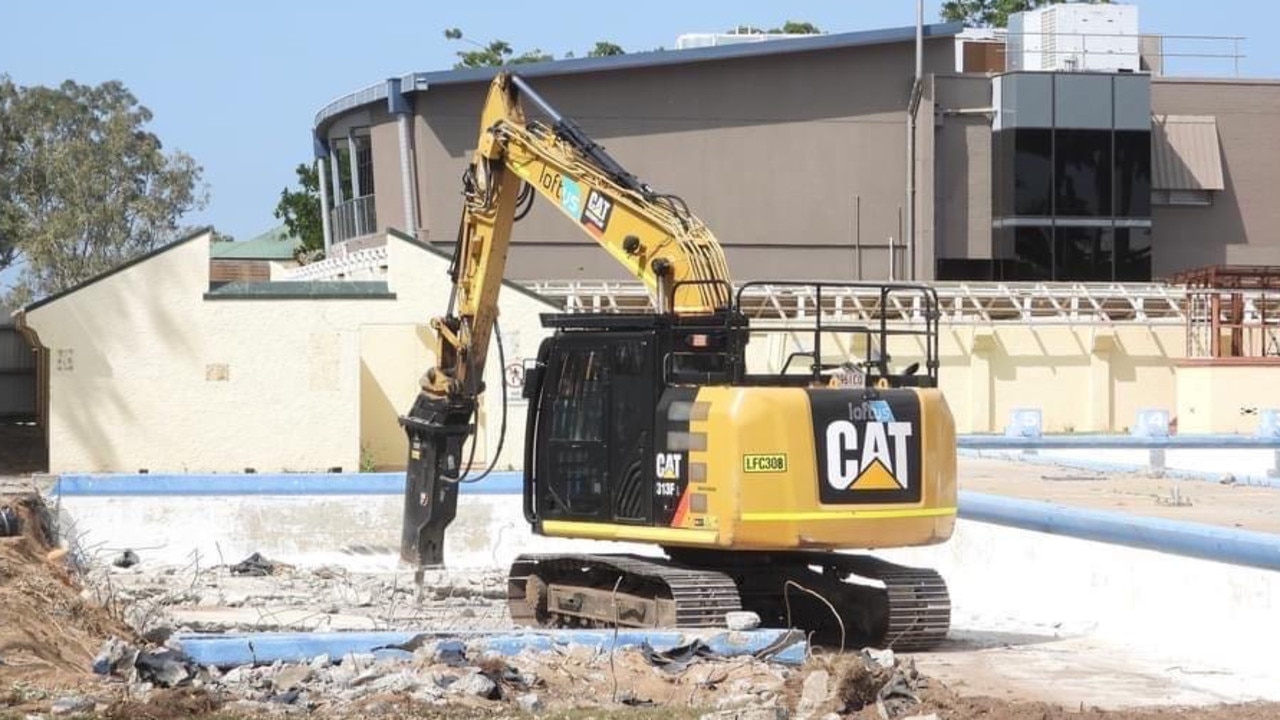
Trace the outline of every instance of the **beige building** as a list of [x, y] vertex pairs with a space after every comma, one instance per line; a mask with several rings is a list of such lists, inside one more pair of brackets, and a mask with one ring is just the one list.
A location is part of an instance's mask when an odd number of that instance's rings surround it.
[[[447, 258], [405, 236], [389, 232], [379, 250], [387, 272], [378, 280], [228, 283], [210, 289], [211, 234], [202, 231], [63, 293], [32, 304], [17, 313], [16, 321], [38, 345], [46, 379], [43, 414], [47, 432], [49, 472], [159, 472], [322, 471], [404, 467], [408, 445], [397, 418], [411, 407], [419, 379], [434, 357], [428, 320], [447, 306]], [[510, 364], [534, 354], [542, 332], [538, 316], [552, 308], [518, 288], [502, 294], [501, 309], [504, 349]], [[477, 458], [490, 460], [496, 443], [486, 419], [501, 413], [501, 392], [490, 392], [483, 406]], [[518, 387], [511, 393], [510, 438], [524, 437]], [[507, 442], [498, 467], [518, 466], [521, 442]], [[505, 373], [495, 360], [485, 373], [489, 388], [501, 389]]]
[[[908, 27], [525, 65], [517, 68], [549, 102], [577, 122], [623, 164], [657, 189], [681, 195], [708, 222], [727, 249], [731, 269], [739, 279], [914, 279], [953, 281], [1149, 281], [1208, 264], [1280, 265], [1277, 206], [1267, 197], [1280, 148], [1266, 138], [1280, 119], [1280, 82], [1231, 78], [1188, 79], [1166, 74], [1159, 36], [1134, 36], [1132, 57], [1094, 69], [1087, 54], [1078, 66], [1028, 70], [1026, 63], [1006, 61], [1008, 37], [945, 24], [924, 26], [918, 103], [912, 98], [916, 33]], [[455, 242], [461, 172], [478, 135], [478, 118], [492, 67], [412, 74], [387, 80], [338, 99], [317, 113], [313, 133], [323, 174], [329, 239], [335, 246], [395, 227], [442, 249]], [[519, 280], [627, 280], [624, 273], [547, 203], [539, 201], [516, 235], [510, 275]], [[914, 150], [906, 141], [914, 107]], [[914, 152], [915, 178], [907, 173], [909, 151]]]

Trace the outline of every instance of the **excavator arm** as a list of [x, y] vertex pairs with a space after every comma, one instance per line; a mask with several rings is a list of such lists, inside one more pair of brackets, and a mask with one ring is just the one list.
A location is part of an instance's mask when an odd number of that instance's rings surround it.
[[[678, 196], [658, 193], [622, 167], [574, 123], [547, 104], [520, 76], [503, 71], [492, 80], [482, 112], [479, 140], [463, 179], [464, 205], [451, 272], [452, 292], [448, 311], [430, 322], [436, 334], [436, 361], [422, 379], [422, 390], [410, 414], [400, 419], [411, 440], [401, 557], [420, 566], [442, 563], [443, 532], [454, 516], [458, 481], [463, 470], [461, 448], [470, 434], [490, 342], [498, 314], [498, 298], [505, 272], [514, 224], [540, 194], [648, 287], [658, 312], [679, 315], [709, 315], [726, 311], [731, 305], [732, 285], [723, 250], [709, 229]], [[550, 124], [527, 119], [521, 97], [528, 99], [548, 117]]]

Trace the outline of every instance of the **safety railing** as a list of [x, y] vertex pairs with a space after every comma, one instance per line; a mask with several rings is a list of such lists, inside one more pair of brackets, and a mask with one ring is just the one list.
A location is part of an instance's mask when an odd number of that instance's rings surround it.
[[377, 220], [374, 200], [376, 195], [370, 194], [342, 202], [333, 208], [330, 214], [333, 242], [336, 243], [377, 232]]

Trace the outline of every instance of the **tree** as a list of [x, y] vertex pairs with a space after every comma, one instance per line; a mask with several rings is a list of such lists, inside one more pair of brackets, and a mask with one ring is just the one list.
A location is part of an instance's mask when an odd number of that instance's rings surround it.
[[295, 169], [300, 190], [292, 190], [287, 187], [282, 190], [279, 201], [274, 212], [275, 217], [282, 220], [292, 236], [299, 238], [300, 244], [295, 256], [319, 259], [323, 249], [323, 228], [319, 176], [315, 164], [301, 163]]
[[516, 55], [508, 42], [501, 40], [494, 40], [485, 45], [481, 45], [463, 37], [461, 30], [454, 28], [444, 30], [445, 38], [452, 40], [464, 40], [477, 46], [479, 50], [460, 51], [456, 53], [461, 60], [453, 65], [455, 69], [531, 63], [553, 60], [552, 56], [537, 49]]
[[592, 49], [588, 53], [588, 57], [598, 57], [622, 55], [626, 53], [620, 46], [611, 42], [603, 41], [597, 41]]
[[[459, 51], [455, 54], [461, 59], [453, 65], [454, 69], [514, 65], [555, 60], [553, 56], [538, 49], [527, 51], [517, 55], [508, 41], [494, 40], [482, 45], [465, 37], [459, 28], [449, 28], [444, 31], [445, 38], [451, 40], [460, 40], [476, 46], [478, 50]], [[587, 57], [596, 57], [620, 55], [625, 54], [624, 48], [614, 43], [606, 41], [597, 41], [592, 49], [588, 50]], [[574, 57], [572, 51], [564, 55], [565, 59]]]
[[[1015, 13], [1039, 8], [1047, 5], [1068, 2], [1074, 0], [947, 0], [941, 7], [941, 18], [947, 22], [961, 21], [968, 27], [1007, 27], [1009, 16]], [[1107, 3], [1111, 0], [1082, 0], [1091, 3]]]
[[821, 34], [821, 30], [814, 23], [788, 20], [780, 27], [775, 27], [768, 30], [763, 30], [757, 26], [741, 25], [734, 28], [728, 32], [736, 34]]
[[146, 128], [153, 115], [120, 81], [110, 81], [92, 87], [67, 80], [57, 87], [19, 86], [6, 75], [0, 75], [0, 268], [20, 262], [23, 268], [8, 302], [15, 305], [59, 292], [160, 246], [190, 229], [179, 225], [184, 215], [207, 204], [207, 190], [201, 180], [202, 169], [190, 156], [178, 151], [166, 154], [160, 139]]

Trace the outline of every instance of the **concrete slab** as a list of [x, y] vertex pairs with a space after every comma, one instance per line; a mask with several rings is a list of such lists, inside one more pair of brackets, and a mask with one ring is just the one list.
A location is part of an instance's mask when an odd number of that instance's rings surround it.
[[1229, 485], [1172, 478], [1156, 478], [1144, 473], [1103, 473], [1051, 465], [988, 458], [960, 457], [958, 464], [960, 489], [1027, 499], [1052, 501], [1076, 507], [1121, 511], [1138, 515], [1280, 534], [1280, 488]]

